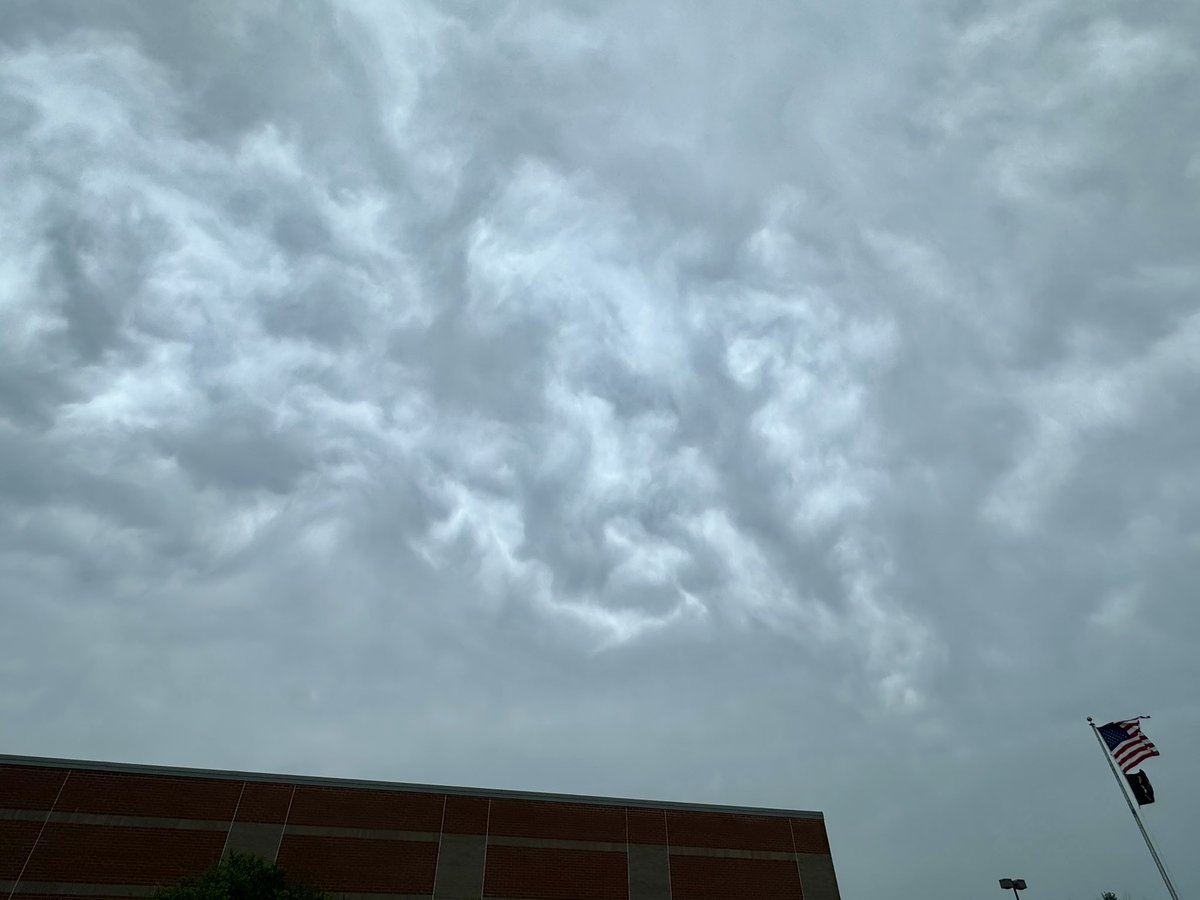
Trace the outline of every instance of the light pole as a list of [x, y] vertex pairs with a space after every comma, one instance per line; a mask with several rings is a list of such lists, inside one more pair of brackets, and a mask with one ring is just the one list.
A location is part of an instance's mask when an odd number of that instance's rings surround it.
[[1017, 900], [1020, 900], [1019, 891], [1026, 889], [1026, 883], [1024, 879], [1019, 879], [1003, 878], [999, 880], [1000, 887], [1005, 890], [1012, 890]]

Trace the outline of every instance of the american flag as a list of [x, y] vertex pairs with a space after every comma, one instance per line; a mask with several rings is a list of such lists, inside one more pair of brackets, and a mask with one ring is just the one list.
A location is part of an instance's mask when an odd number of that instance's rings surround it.
[[1129, 720], [1111, 722], [1102, 726], [1098, 730], [1114, 759], [1123, 772], [1128, 773], [1145, 760], [1160, 755], [1155, 746], [1141, 731], [1139, 719], [1147, 717], [1139, 717]]

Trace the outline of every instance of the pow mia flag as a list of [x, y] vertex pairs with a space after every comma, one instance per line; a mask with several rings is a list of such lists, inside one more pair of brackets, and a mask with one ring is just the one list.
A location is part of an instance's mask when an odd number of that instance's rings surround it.
[[1155, 802], [1153, 787], [1144, 771], [1140, 770], [1134, 773], [1127, 773], [1125, 776], [1135, 799], [1140, 807]]

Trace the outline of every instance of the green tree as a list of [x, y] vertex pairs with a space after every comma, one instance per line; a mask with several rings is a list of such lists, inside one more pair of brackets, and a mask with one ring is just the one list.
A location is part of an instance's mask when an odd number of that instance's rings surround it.
[[1114, 892], [1108, 891], [1104, 891], [1101, 896], [1101, 900], [1118, 900], [1117, 896]]
[[158, 888], [154, 895], [154, 900], [327, 900], [327, 895], [315, 888], [290, 881], [282, 868], [257, 856], [233, 853], [199, 876], [185, 880], [178, 885]]

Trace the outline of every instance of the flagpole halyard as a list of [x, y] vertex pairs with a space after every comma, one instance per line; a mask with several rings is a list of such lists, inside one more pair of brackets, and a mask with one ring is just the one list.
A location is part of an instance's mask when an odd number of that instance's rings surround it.
[[1092, 717], [1088, 715], [1087, 720], [1098, 742], [1116, 781], [1120, 792], [1125, 800], [1168, 891], [1173, 900], [1180, 900], [1172, 883], [1134, 804], [1118, 771], [1114, 760]]

